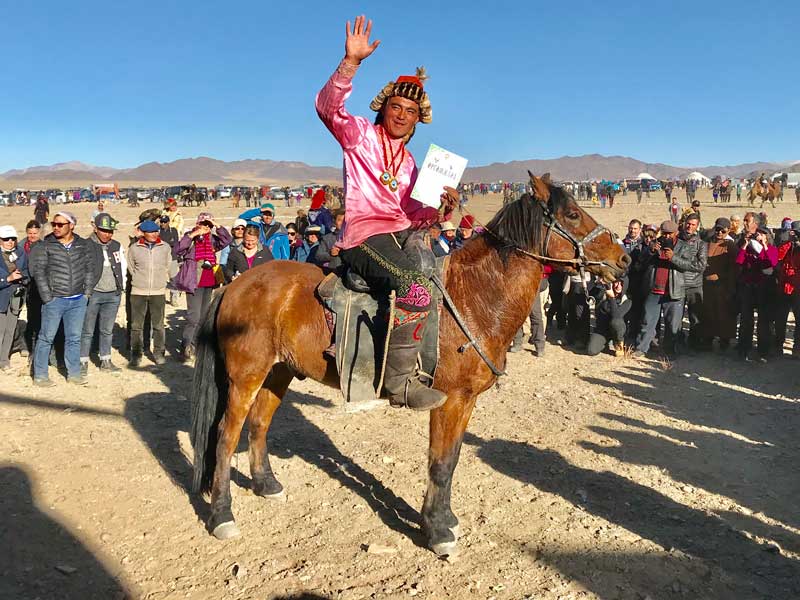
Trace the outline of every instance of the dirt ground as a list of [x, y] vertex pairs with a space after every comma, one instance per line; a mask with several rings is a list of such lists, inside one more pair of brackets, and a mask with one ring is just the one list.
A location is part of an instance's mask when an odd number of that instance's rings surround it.
[[[33, 388], [22, 356], [12, 356], [13, 372], [0, 377], [0, 598], [93, 598], [365, 598], [626, 599], [790, 599], [800, 597], [800, 517], [797, 466], [800, 455], [800, 371], [790, 359], [760, 365], [739, 363], [729, 353], [681, 356], [672, 363], [579, 355], [551, 342], [541, 359], [528, 352], [509, 355], [508, 375], [478, 401], [455, 477], [452, 507], [461, 520], [460, 556], [444, 561], [425, 549], [417, 524], [426, 481], [427, 416], [384, 407], [354, 414], [344, 412], [338, 392], [309, 381], [295, 382], [275, 418], [269, 437], [273, 468], [287, 491], [284, 501], [266, 501], [250, 493], [245, 442], [234, 459], [233, 506], [243, 536], [224, 543], [205, 532], [206, 500], [188, 493], [191, 451], [188, 443], [191, 367], [171, 359], [160, 370], [146, 361], [143, 369], [108, 376], [92, 368], [89, 387]], [[630, 217], [659, 222], [667, 216], [663, 194], [654, 193], [648, 203], [635, 207], [635, 196], [619, 197], [615, 209], [591, 209], [596, 218], [622, 234]], [[713, 206], [703, 195], [703, 221], [747, 210], [741, 205]], [[789, 194], [782, 206], [767, 211], [773, 224], [785, 215], [800, 219], [800, 207]], [[499, 197], [475, 198], [469, 206], [483, 221], [500, 205]], [[0, 223], [24, 227], [32, 209], [0, 209]], [[170, 355], [177, 346], [183, 310], [168, 310]], [[114, 208], [125, 235], [140, 209]], [[86, 233], [90, 205], [77, 207], [80, 233]], [[211, 209], [228, 224], [235, 211], [218, 204]], [[126, 363], [115, 349], [115, 363]]]

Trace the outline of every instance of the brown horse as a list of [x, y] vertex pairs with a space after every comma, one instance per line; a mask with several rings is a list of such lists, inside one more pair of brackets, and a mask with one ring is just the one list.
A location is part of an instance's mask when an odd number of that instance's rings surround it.
[[775, 200], [783, 200], [783, 191], [781, 181], [775, 181], [764, 186], [760, 180], [756, 179], [753, 184], [749, 192], [748, 199], [750, 205], [753, 205], [756, 198], [761, 197], [761, 207], [763, 208], [764, 202], [769, 201], [774, 209], [775, 205]]
[[[282, 495], [282, 488], [270, 468], [266, 439], [272, 417], [294, 377], [307, 377], [337, 387], [336, 362], [325, 354], [331, 338], [315, 289], [325, 275], [314, 265], [274, 260], [245, 273], [215, 297], [202, 322], [198, 343], [193, 388], [192, 442], [194, 449], [194, 490], [211, 493], [208, 528], [220, 540], [240, 534], [231, 509], [230, 480], [231, 460], [245, 420], [249, 419], [249, 455], [254, 494], [267, 497]], [[488, 232], [474, 237], [451, 256], [446, 279], [448, 293], [490, 360], [501, 367], [514, 335], [528, 315], [541, 279], [543, 257], [570, 260], [582, 257], [591, 264], [588, 269], [610, 281], [623, 273], [631, 262], [613, 236], [577, 205], [572, 195], [551, 183], [548, 176], [532, 177], [533, 193], [503, 207], [487, 226]], [[492, 386], [497, 378], [473, 348], [458, 352], [467, 339], [448, 311], [443, 312], [440, 333], [440, 360], [433, 387], [447, 393], [447, 403], [430, 413], [429, 479], [422, 512], [422, 523], [430, 548], [441, 556], [455, 552], [458, 520], [450, 509], [451, 484], [465, 431], [478, 395]]]

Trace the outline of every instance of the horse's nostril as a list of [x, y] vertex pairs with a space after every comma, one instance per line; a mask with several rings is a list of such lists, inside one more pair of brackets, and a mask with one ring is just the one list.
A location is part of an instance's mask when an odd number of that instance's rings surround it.
[[628, 268], [630, 265], [632, 261], [631, 257], [627, 254], [624, 254], [619, 258], [618, 263], [619, 265], [624, 268]]

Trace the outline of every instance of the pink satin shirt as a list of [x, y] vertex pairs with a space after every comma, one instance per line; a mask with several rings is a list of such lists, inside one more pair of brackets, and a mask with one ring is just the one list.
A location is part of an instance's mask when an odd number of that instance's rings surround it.
[[[396, 175], [398, 186], [396, 192], [380, 182], [380, 176], [386, 169], [380, 127], [372, 124], [365, 118], [349, 114], [343, 105], [352, 91], [352, 77], [344, 75], [341, 68], [336, 70], [316, 97], [316, 108], [318, 115], [340, 144], [344, 154], [345, 221], [337, 245], [344, 249], [356, 247], [373, 235], [398, 232], [410, 228], [421, 228], [439, 220], [438, 211], [409, 197], [418, 174], [415, 161], [408, 149]], [[388, 160], [391, 161], [391, 154], [400, 152], [402, 140], [393, 140], [384, 134], [387, 144]]]

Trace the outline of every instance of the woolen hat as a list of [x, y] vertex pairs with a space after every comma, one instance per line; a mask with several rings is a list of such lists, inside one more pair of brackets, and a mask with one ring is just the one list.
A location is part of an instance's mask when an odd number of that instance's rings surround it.
[[662, 222], [660, 226], [660, 230], [664, 233], [674, 233], [678, 231], [678, 228], [676, 223], [670, 220], [667, 220]]
[[13, 226], [9, 225], [0, 226], [0, 238], [18, 238], [17, 232]]
[[99, 213], [94, 220], [94, 224], [96, 228], [106, 230], [113, 231], [117, 229], [118, 221], [112, 217], [107, 213]]
[[160, 229], [158, 224], [151, 220], [146, 220], [141, 222], [138, 229], [144, 233], [149, 233], [158, 232]]
[[470, 215], [464, 215], [460, 221], [459, 228], [468, 229], [472, 229], [474, 226], [474, 216]]
[[793, 221], [791, 227], [792, 231], [797, 232], [795, 233], [800, 233], [800, 220], [795, 220], [797, 221]]
[[60, 211], [55, 213], [54, 218], [56, 216], [60, 216], [62, 217], [75, 226], [77, 224], [77, 220], [76, 216], [72, 213], [67, 211]]

